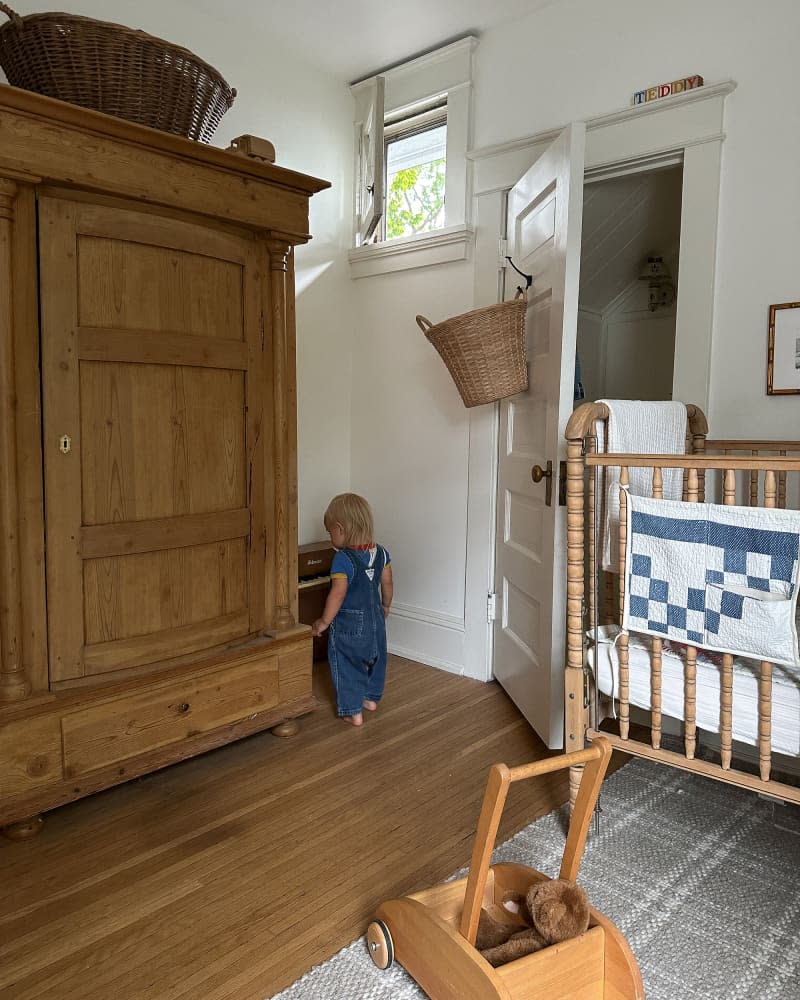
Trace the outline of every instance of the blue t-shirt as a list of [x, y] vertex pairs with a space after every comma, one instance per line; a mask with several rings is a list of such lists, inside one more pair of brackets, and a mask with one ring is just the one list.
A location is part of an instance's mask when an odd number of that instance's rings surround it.
[[[349, 558], [342, 551], [337, 550], [332, 560], [331, 573], [331, 578], [343, 577], [347, 579], [348, 585], [352, 582], [355, 571]], [[374, 546], [368, 549], [352, 549], [364, 562], [366, 566], [366, 574], [370, 580], [374, 580], [374, 564], [379, 546]], [[384, 553], [385, 565], [389, 565], [391, 561], [389, 553], [385, 548], [381, 547]]]

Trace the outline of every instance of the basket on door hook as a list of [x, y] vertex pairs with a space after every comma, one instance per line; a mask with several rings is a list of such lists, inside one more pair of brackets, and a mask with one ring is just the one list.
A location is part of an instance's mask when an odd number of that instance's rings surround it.
[[528, 386], [528, 372], [525, 353], [525, 317], [527, 302], [523, 289], [519, 288], [514, 299], [482, 308], [433, 324], [425, 316], [417, 315], [416, 320], [426, 337], [436, 349], [450, 372], [465, 406], [469, 408], [504, 398], [526, 390]]

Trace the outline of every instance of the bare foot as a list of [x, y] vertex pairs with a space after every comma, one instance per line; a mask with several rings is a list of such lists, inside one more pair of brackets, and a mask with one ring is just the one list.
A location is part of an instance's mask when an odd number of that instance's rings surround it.
[[363, 708], [371, 712], [377, 711], [378, 703], [372, 700], [365, 699], [363, 703]]
[[353, 715], [345, 716], [340, 716], [343, 722], [347, 723], [356, 727], [361, 727], [363, 724], [363, 716], [360, 712]]

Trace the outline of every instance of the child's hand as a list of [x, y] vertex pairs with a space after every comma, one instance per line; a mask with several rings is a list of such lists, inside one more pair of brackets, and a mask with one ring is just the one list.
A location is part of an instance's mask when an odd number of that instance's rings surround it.
[[316, 637], [321, 636], [322, 634], [328, 626], [324, 622], [323, 618], [318, 618], [312, 625], [312, 635]]

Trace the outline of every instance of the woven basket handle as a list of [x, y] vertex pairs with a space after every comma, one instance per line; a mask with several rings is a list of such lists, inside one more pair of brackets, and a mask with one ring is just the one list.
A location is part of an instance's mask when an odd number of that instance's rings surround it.
[[0, 2], [0, 10], [7, 15], [10, 20], [14, 22], [16, 26], [20, 28], [24, 26], [23, 18], [5, 3]]
[[416, 321], [423, 333], [427, 333], [429, 329], [433, 327], [433, 323], [425, 317], [421, 315], [416, 315]]

